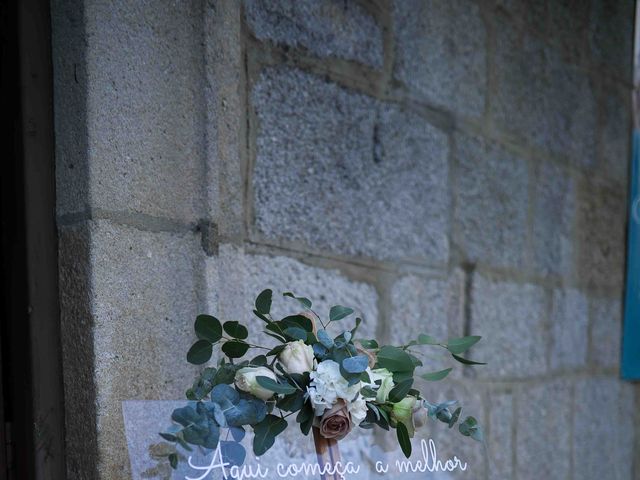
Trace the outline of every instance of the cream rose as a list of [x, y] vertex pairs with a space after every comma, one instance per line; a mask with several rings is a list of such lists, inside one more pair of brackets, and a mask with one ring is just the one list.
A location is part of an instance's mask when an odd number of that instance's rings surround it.
[[267, 377], [275, 381], [278, 381], [275, 375], [272, 371], [265, 367], [244, 367], [237, 371], [234, 378], [236, 387], [241, 390], [250, 393], [256, 397], [266, 401], [272, 397], [274, 393], [270, 390], [266, 389], [258, 384], [256, 378], [259, 376]]
[[385, 368], [373, 369], [369, 375], [372, 382], [374, 383], [373, 388], [375, 388], [375, 382], [379, 380], [381, 381], [381, 385], [377, 389], [376, 401], [379, 403], [384, 403], [387, 401], [389, 393], [393, 389], [394, 385], [393, 379], [393, 375], [390, 371]]
[[296, 341], [287, 343], [284, 349], [280, 354], [278, 359], [286, 372], [290, 374], [300, 374], [313, 371], [314, 365], [314, 354], [312, 346], [307, 345], [301, 340]]

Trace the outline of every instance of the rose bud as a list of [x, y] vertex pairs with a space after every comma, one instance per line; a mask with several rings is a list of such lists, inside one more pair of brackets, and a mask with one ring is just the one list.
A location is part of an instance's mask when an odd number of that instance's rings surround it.
[[376, 355], [372, 352], [368, 350], [363, 347], [360, 341], [356, 340], [355, 342], [354, 340], [354, 345], [358, 354], [366, 356], [368, 359], [368, 364], [369, 368], [373, 368], [375, 365], [377, 361], [377, 359]]
[[315, 314], [309, 311], [304, 311], [297, 314], [300, 316], [302, 316], [311, 320], [312, 324], [312, 331], [315, 336], [317, 336], [317, 318]]
[[406, 426], [410, 436], [413, 437], [414, 431], [413, 422], [412, 420], [413, 410], [416, 404], [417, 399], [413, 396], [408, 396], [399, 402], [393, 404], [393, 408], [391, 414], [392, 421], [396, 423], [402, 423]]
[[332, 408], [324, 412], [321, 418], [319, 427], [321, 435], [325, 438], [332, 439], [341, 440], [350, 432], [353, 427], [353, 423], [345, 401], [340, 398], [333, 406]]
[[288, 374], [301, 374], [312, 371], [314, 366], [314, 352], [312, 347], [306, 344], [301, 340], [287, 343], [284, 349], [279, 355], [278, 360]]
[[276, 376], [272, 371], [265, 367], [245, 367], [239, 369], [236, 373], [234, 378], [236, 387], [241, 390], [251, 394], [260, 399], [265, 401], [269, 399], [274, 395], [273, 391], [264, 388], [257, 383], [256, 377], [260, 376], [267, 377], [277, 382]]

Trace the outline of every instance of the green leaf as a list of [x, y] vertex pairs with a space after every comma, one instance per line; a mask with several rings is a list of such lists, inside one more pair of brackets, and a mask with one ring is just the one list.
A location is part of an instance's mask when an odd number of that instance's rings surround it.
[[386, 368], [392, 372], [411, 372], [414, 368], [414, 364], [412, 358], [404, 351], [398, 347], [390, 346], [384, 346], [378, 351], [377, 358], [377, 364], [379, 368]]
[[390, 403], [395, 403], [399, 402], [406, 397], [413, 384], [413, 378], [408, 379], [403, 381], [394, 386], [390, 392], [388, 398]]
[[197, 316], [195, 322], [194, 327], [197, 337], [202, 340], [206, 340], [212, 343], [216, 343], [221, 339], [222, 333], [222, 327], [218, 319], [210, 315], [206, 315], [202, 314]]
[[282, 352], [285, 349], [286, 345], [284, 344], [280, 344], [282, 345], [278, 345], [272, 349], [268, 352], [266, 354], [267, 358], [269, 356], [277, 355]]
[[272, 304], [272, 290], [266, 289], [260, 293], [256, 299], [255, 303], [256, 311], [262, 315], [267, 315], [270, 313], [270, 309]]
[[257, 376], [256, 379], [257, 383], [264, 388], [273, 392], [283, 394], [291, 394], [296, 392], [296, 388], [288, 384], [283, 384], [279, 383], [268, 377], [262, 376]]
[[446, 369], [430, 373], [428, 373], [420, 375], [421, 378], [428, 381], [438, 381], [444, 379], [452, 370], [452, 368], [448, 368]]
[[245, 340], [248, 336], [248, 331], [246, 327], [242, 325], [237, 321], [226, 321], [223, 326], [225, 332], [233, 338]]
[[170, 433], [162, 433], [162, 432], [158, 434], [164, 439], [170, 442], [175, 442], [177, 441], [177, 437], [174, 435]]
[[376, 340], [360, 339], [362, 340], [358, 340], [364, 349], [375, 349], [379, 348], [379, 346]]
[[265, 355], [258, 355], [249, 362], [253, 366], [266, 366], [267, 362], [267, 359]]
[[458, 420], [461, 413], [462, 409], [463, 408], [459, 407], [453, 412], [451, 419], [449, 421], [449, 428], [452, 428], [454, 425]]
[[194, 343], [187, 353], [187, 361], [193, 364], [198, 365], [208, 362], [212, 355], [212, 345], [210, 341], [206, 340], [199, 340]]
[[313, 332], [313, 321], [309, 318], [303, 315], [292, 315], [284, 318], [280, 321], [284, 326], [289, 327], [296, 327], [301, 328], [307, 332]]
[[337, 305], [330, 308], [329, 319], [331, 321], [338, 321], [354, 313], [354, 310], [351, 308]]
[[438, 340], [431, 336], [424, 334], [420, 334], [418, 337], [418, 341], [417, 339], [418, 344], [425, 345], [435, 345], [439, 344]]
[[312, 303], [308, 298], [302, 297], [296, 297], [293, 293], [289, 292], [285, 292], [284, 294], [283, 292], [283, 296], [292, 298], [297, 300], [304, 308], [309, 309], [311, 308], [312, 304]]
[[285, 334], [297, 340], [301, 340], [305, 341], [307, 338], [307, 332], [301, 328], [297, 327], [289, 327], [285, 329]]
[[466, 365], [486, 365], [486, 362], [479, 362], [464, 358], [455, 354], [452, 354], [453, 358], [457, 360], [459, 362]]
[[225, 342], [222, 346], [222, 350], [228, 358], [239, 358], [245, 355], [249, 348], [249, 344], [238, 340], [232, 340]]
[[284, 411], [291, 412], [295, 412], [301, 409], [305, 401], [303, 392], [296, 390], [294, 393], [286, 395], [277, 401], [277, 407]]
[[352, 328], [350, 332], [353, 338], [355, 335], [358, 329], [362, 322], [362, 319], [359, 317], [356, 318], [356, 323], [353, 329]]
[[270, 323], [272, 321], [266, 317], [266, 316], [254, 309], [253, 312], [255, 315], [266, 323]]
[[368, 365], [368, 358], [363, 355], [357, 355], [359, 356], [345, 358], [342, 362], [342, 366], [346, 372], [353, 374], [358, 374], [363, 372], [367, 369]]
[[397, 437], [400, 446], [405, 457], [408, 458], [411, 456], [412, 447], [408, 431], [406, 426], [402, 423], [398, 422], [396, 427]]
[[171, 468], [175, 470], [176, 468], [177, 470], [178, 462], [178, 456], [176, 453], [172, 453], [168, 455], [168, 459], [170, 463]]
[[482, 338], [479, 336], [465, 336], [465, 337], [450, 339], [447, 343], [446, 348], [453, 354], [460, 354], [465, 352], [480, 340]]
[[254, 431], [253, 448], [255, 456], [261, 456], [272, 447], [275, 441], [275, 437], [284, 431], [287, 426], [287, 422], [283, 418], [270, 414], [269, 414], [260, 422], [254, 426]]

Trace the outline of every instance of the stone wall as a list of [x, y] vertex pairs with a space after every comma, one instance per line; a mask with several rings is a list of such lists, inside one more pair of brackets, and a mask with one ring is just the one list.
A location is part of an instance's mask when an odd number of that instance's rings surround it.
[[[476, 478], [640, 479], [639, 389], [618, 379], [623, 282], [633, 23], [633, 1], [419, 0], [348, 0], [144, 1], [52, 0], [61, 292], [69, 478], [125, 479], [129, 468], [120, 402], [127, 399], [180, 399], [195, 370], [182, 359], [191, 342], [193, 317], [204, 310], [225, 319], [250, 319], [250, 302], [261, 289], [292, 290], [316, 300], [321, 311], [334, 302], [355, 306], [365, 315], [364, 331], [390, 341], [405, 341], [420, 331], [444, 338], [472, 332], [486, 337], [471, 353], [490, 365], [458, 372], [440, 384], [424, 386], [436, 401], [456, 394], [487, 428], [491, 461], [454, 433], [441, 438], [470, 459]], [[449, 364], [435, 358], [433, 369]]]

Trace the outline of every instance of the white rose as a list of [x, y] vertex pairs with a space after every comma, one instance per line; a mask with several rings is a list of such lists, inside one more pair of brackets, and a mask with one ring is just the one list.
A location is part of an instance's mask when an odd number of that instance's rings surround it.
[[341, 376], [339, 364], [332, 360], [326, 360], [319, 363], [316, 370], [311, 372], [310, 376], [311, 380], [308, 390], [308, 395], [314, 408], [315, 415], [319, 416], [323, 414], [325, 410], [332, 407], [338, 399], [344, 399], [348, 406], [358, 395], [361, 388], [361, 381], [349, 387], [348, 382]]
[[374, 388], [376, 387], [375, 383], [377, 380], [381, 380], [381, 385], [377, 387], [377, 391], [376, 402], [380, 403], [384, 403], [387, 401], [389, 393], [394, 386], [393, 379], [393, 374], [385, 368], [380, 368], [371, 371], [369, 375], [371, 380], [374, 384]]
[[245, 367], [238, 370], [235, 375], [235, 385], [241, 390], [250, 393], [256, 397], [266, 401], [272, 397], [274, 393], [270, 390], [261, 387], [257, 382], [256, 377], [260, 376], [267, 377], [275, 381], [278, 381], [275, 375], [272, 371], [265, 367]]
[[307, 345], [301, 340], [296, 341], [287, 343], [284, 349], [280, 354], [278, 358], [285, 371], [290, 374], [300, 374], [312, 371], [314, 366], [314, 354], [312, 346]]

